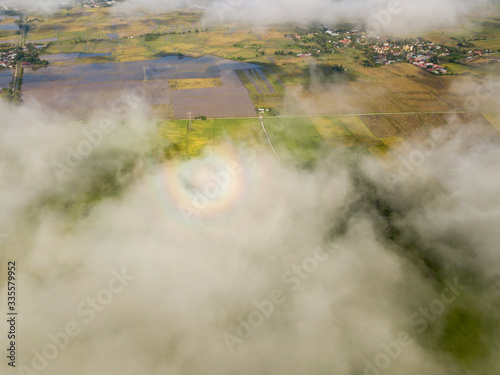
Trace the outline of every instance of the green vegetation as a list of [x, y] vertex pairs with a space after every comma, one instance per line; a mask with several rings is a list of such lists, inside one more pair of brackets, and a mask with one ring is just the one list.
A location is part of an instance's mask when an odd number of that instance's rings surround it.
[[9, 89], [4, 89], [2, 93], [0, 93], [0, 99], [16, 104], [17, 104], [21, 103], [21, 95], [20, 91], [16, 91], [14, 92], [12, 88], [7, 88]]
[[144, 35], [144, 40], [145, 42], [149, 42], [157, 40], [160, 35], [163, 35], [159, 33], [148, 33]]
[[464, 365], [469, 365], [488, 356], [488, 343], [483, 340], [486, 335], [485, 328], [484, 314], [470, 307], [454, 306], [450, 312], [446, 314], [444, 330], [441, 335], [440, 343], [440, 347], [450, 353]]
[[46, 60], [42, 60], [38, 57], [40, 53], [38, 49], [31, 44], [28, 44], [25, 48], [17, 47], [13, 50], [16, 55], [14, 62], [25, 62], [36, 65], [40, 65], [45, 66], [50, 63]]
[[278, 154], [283, 156], [288, 155], [292, 156], [294, 160], [304, 163], [307, 165], [315, 161], [323, 144], [323, 140], [309, 118], [300, 117], [294, 118], [269, 118], [264, 120], [271, 141]]
[[195, 157], [200, 156], [205, 149], [213, 149], [213, 147], [222, 147], [229, 141], [249, 146], [263, 148], [267, 143], [263, 136], [259, 120], [255, 118], [250, 119], [209, 119], [192, 122], [192, 130], [188, 131], [188, 120], [173, 120], [163, 121], [159, 124], [160, 146], [163, 150], [163, 155], [167, 158], [178, 158]]

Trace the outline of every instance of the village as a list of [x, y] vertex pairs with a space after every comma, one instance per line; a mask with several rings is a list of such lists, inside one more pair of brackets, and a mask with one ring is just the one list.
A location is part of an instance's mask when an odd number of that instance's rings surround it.
[[15, 53], [15, 49], [13, 49], [6, 52], [0, 52], [0, 68], [13, 68], [16, 66], [17, 62], [16, 57], [17, 57], [17, 53]]
[[[365, 56], [364, 65], [371, 67], [394, 64], [400, 62], [407, 62], [436, 75], [448, 74], [450, 73], [443, 64], [447, 62], [457, 62], [472, 63], [479, 59], [483, 59], [496, 51], [487, 50], [467, 49], [474, 46], [471, 42], [465, 45], [469, 48], [459, 48], [444, 46], [420, 39], [407, 39], [397, 40], [372, 34], [354, 29], [345, 30], [333, 30], [325, 26], [319, 26], [296, 32], [286, 36], [294, 41], [295, 46], [306, 49], [295, 56], [300, 57], [318, 57], [322, 55], [338, 53], [347, 48], [355, 48], [363, 51]], [[283, 51], [277, 51], [276, 55], [296, 54]], [[493, 62], [498, 60], [494, 58], [489, 59]]]
[[111, 1], [105, 0], [83, 0], [82, 5], [86, 8], [93, 8], [106, 7], [110, 7], [118, 3], [118, 1], [114, 0], [109, 0]]
[[39, 51], [47, 47], [47, 44], [28, 44], [27, 46], [21, 47], [16, 46], [0, 48], [0, 68], [15, 68], [19, 60], [22, 67], [27, 67], [33, 65], [48, 65], [48, 61], [39, 59]]

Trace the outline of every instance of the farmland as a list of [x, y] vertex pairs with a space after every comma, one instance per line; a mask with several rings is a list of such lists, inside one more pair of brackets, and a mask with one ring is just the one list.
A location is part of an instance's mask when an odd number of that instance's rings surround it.
[[[464, 113], [457, 116], [443, 113], [423, 114], [408, 114], [315, 116], [283, 117], [270, 117], [264, 119], [271, 142], [281, 158], [290, 157], [294, 160], [305, 163], [309, 163], [317, 159], [324, 148], [352, 148], [363, 149], [377, 156], [390, 155], [390, 150], [407, 142], [421, 141], [433, 138], [435, 129], [444, 128], [450, 122], [460, 126], [466, 126], [470, 124], [480, 124], [488, 128], [497, 136], [498, 123], [494, 116]], [[205, 147], [216, 148], [229, 140], [236, 143], [269, 151], [257, 118], [241, 118], [239, 119], [210, 119], [206, 121], [193, 121], [193, 130], [188, 132], [188, 120], [165, 120], [160, 123], [159, 130], [163, 140], [164, 154], [168, 157], [195, 157], [201, 155]]]
[[[139, 87], [145, 88], [152, 113], [159, 121], [166, 154], [184, 157], [200, 155], [205, 147], [216, 147], [227, 139], [266, 146], [255, 111], [262, 109], [269, 136], [279, 154], [290, 154], [309, 162], [324, 147], [362, 147], [375, 154], [386, 153], [391, 147], [416, 139], [423, 140], [452, 119], [458, 123], [475, 122], [498, 127], [498, 119], [485, 110], [469, 114], [465, 105], [466, 95], [459, 89], [471, 76], [478, 80], [496, 69], [494, 65], [449, 63], [447, 67], [454, 75], [436, 76], [406, 62], [370, 68], [363, 62], [364, 54], [360, 49], [340, 46], [314, 57], [296, 56], [311, 48], [308, 44], [292, 38], [289, 34], [300, 30], [290, 26], [273, 26], [264, 30], [247, 25], [227, 26], [202, 24], [202, 11], [180, 10], [158, 14], [145, 11], [134, 14], [122, 14], [110, 8], [77, 8], [62, 10], [50, 17], [36, 19], [31, 22], [27, 40], [51, 42], [44, 52], [52, 67], [37, 71], [26, 70], [22, 98], [41, 102], [54, 108], [83, 118], [94, 108], [103, 109], [119, 97], [121, 91]], [[480, 48], [495, 48], [499, 35], [496, 18], [491, 17], [468, 28], [461, 27], [427, 34], [425, 39], [453, 47], [461, 37]], [[188, 135], [186, 117], [208, 116], [208, 121], [194, 121], [194, 129]]]

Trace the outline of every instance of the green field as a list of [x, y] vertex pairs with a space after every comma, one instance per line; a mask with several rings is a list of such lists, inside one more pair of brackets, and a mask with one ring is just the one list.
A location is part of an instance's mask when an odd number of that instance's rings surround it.
[[248, 146], [262, 145], [266, 144], [258, 118], [245, 118], [241, 119], [222, 119], [192, 120], [192, 130], [187, 132], [188, 120], [170, 120], [161, 122], [159, 126], [160, 144], [166, 157], [196, 157], [201, 155], [205, 149], [210, 149], [221, 146], [229, 142], [237, 144], [244, 144]]
[[[298, 117], [265, 117], [264, 123], [272, 144], [280, 157], [288, 162], [309, 164], [321, 156], [323, 151], [328, 148], [360, 148], [377, 157], [391, 158], [391, 151], [409, 142], [429, 137], [436, 128], [445, 126], [448, 115], [443, 113], [429, 114], [400, 115], [370, 116], [328, 116]], [[159, 146], [166, 158], [184, 158], [201, 156], [205, 150], [212, 150], [230, 143], [237, 146], [250, 147], [270, 151], [269, 145], [262, 129], [258, 118], [242, 118], [238, 119], [209, 119], [205, 121], [192, 121], [193, 130], [187, 132], [188, 120], [163, 120], [159, 126]], [[471, 121], [485, 125], [494, 133], [500, 131], [497, 117], [491, 115], [471, 114], [463, 113], [456, 119], [464, 125]], [[411, 123], [413, 128], [404, 128], [405, 123]], [[385, 130], [389, 126], [391, 130]]]

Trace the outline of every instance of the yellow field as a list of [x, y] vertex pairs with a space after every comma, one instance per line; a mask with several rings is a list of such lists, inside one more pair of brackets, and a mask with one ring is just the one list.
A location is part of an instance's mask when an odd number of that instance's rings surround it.
[[254, 94], [250, 95], [252, 102], [256, 108], [262, 108], [276, 110], [280, 113], [283, 112], [284, 104], [284, 95], [280, 93], [271, 93], [267, 94]]
[[229, 139], [234, 141], [237, 143], [256, 144], [262, 142], [263, 136], [260, 121], [256, 118], [244, 118], [240, 119], [215, 119], [215, 144], [225, 143]]
[[192, 121], [192, 130], [187, 131], [188, 120], [168, 120], [160, 122], [159, 130], [160, 138], [159, 143], [165, 145], [164, 152], [165, 156], [177, 156], [181, 155], [198, 156], [206, 149], [213, 146], [214, 138], [214, 120], [200, 121]]
[[169, 80], [169, 86], [171, 90], [195, 89], [202, 88], [221, 87], [222, 85], [220, 78], [207, 78], [203, 79], [175, 79]]
[[360, 118], [352, 116], [347, 116], [343, 117], [339, 117], [339, 119], [345, 126], [361, 144], [370, 145], [380, 145], [381, 143], [374, 133], [366, 126]]
[[500, 117], [496, 114], [485, 114], [483, 113], [484, 118], [493, 126], [499, 131], [500, 131]]
[[331, 117], [312, 117], [311, 120], [318, 131], [323, 138], [344, 137], [352, 135], [337, 118]]
[[154, 105], [153, 108], [153, 113], [155, 114], [156, 118], [163, 119], [173, 119], [174, 116], [172, 104], [164, 104], [160, 105]]
[[348, 131], [339, 119], [335, 117], [313, 117], [311, 121], [320, 135], [329, 145], [334, 147], [342, 145], [348, 147], [353, 147], [359, 144], [358, 140], [356, 139], [350, 131]]
[[389, 149], [391, 149], [399, 147], [405, 144], [405, 139], [401, 137], [383, 137], [385, 138], [380, 138], [381, 142]]

